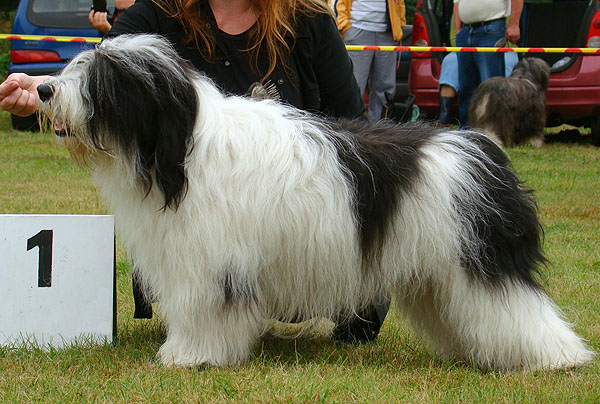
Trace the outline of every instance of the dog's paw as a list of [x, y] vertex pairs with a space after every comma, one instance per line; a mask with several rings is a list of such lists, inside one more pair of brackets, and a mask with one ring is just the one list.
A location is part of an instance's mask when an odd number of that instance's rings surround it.
[[201, 349], [201, 345], [187, 345], [180, 340], [168, 339], [160, 348], [157, 355], [158, 359], [164, 366], [171, 367], [193, 368], [199, 366], [219, 366], [230, 365], [238, 363], [245, 359], [240, 356], [232, 355], [227, 355], [223, 347], [215, 347], [214, 351]]
[[209, 359], [208, 355], [190, 349], [182, 349], [181, 345], [177, 346], [176, 344], [167, 342], [160, 347], [157, 355], [159, 360], [164, 366], [171, 367], [175, 367], [190, 368], [205, 365], [211, 365], [216, 366], [220, 365], [217, 361]]
[[545, 143], [543, 134], [540, 136], [533, 137], [529, 139], [529, 144], [534, 148], [539, 148], [543, 147]]

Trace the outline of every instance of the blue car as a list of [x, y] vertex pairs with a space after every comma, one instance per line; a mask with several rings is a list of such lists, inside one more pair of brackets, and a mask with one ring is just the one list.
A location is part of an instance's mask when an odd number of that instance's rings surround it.
[[[21, 0], [18, 7], [13, 25], [12, 33], [18, 35], [42, 35], [46, 37], [62, 36], [79, 37], [101, 37], [100, 33], [92, 28], [88, 20], [88, 15], [92, 5], [92, 0]], [[39, 75], [54, 74], [60, 71], [75, 55], [84, 50], [93, 48], [96, 44], [83, 42], [66, 42], [39, 40], [11, 40], [11, 58], [8, 73], [22, 72], [31, 75]], [[38, 130], [37, 117], [31, 117], [23, 118], [12, 115], [12, 127], [19, 130]], [[113, 0], [108, 1], [109, 10], [114, 8]]]

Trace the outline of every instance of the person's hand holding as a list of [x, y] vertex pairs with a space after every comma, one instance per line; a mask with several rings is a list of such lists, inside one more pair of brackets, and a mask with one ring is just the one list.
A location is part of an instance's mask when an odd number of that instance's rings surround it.
[[31, 115], [37, 110], [39, 97], [37, 91], [37, 86], [47, 79], [49, 76], [31, 76], [21, 73], [12, 73], [0, 86], [0, 108], [15, 115], [23, 117]]
[[520, 28], [518, 24], [519, 23], [515, 24], [510, 24], [507, 26], [506, 33], [506, 37], [509, 41], [513, 43], [517, 43], [520, 38]]
[[107, 12], [99, 12], [91, 10], [88, 16], [91, 25], [97, 30], [103, 34], [106, 34], [112, 27], [107, 18]]

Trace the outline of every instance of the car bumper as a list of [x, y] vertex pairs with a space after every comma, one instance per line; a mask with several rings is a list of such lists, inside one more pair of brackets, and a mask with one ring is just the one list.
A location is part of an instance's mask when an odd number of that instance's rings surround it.
[[47, 75], [53, 75], [62, 70], [65, 64], [43, 63], [21, 64], [12, 64], [12, 62], [9, 66], [8, 73], [25, 73], [32, 76]]

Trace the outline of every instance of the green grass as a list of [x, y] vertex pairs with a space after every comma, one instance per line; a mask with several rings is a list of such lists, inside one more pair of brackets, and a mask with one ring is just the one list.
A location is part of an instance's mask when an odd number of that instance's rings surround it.
[[[123, 251], [118, 252], [118, 338], [112, 344], [100, 346], [84, 344], [61, 351], [49, 351], [0, 348], [0, 403], [202, 403], [206, 402], [265, 403], [333, 403], [346, 402], [371, 403], [600, 403], [600, 360], [581, 368], [557, 371], [499, 373], [480, 370], [470, 365], [441, 360], [429, 353], [421, 340], [397, 316], [389, 315], [377, 343], [359, 347], [340, 346], [328, 339], [326, 323], [307, 336], [292, 340], [264, 337], [247, 364], [221, 368], [203, 367], [192, 370], [164, 368], [154, 358], [165, 336], [159, 320], [134, 320], [128, 264]], [[546, 270], [546, 288], [594, 349], [600, 349], [600, 149], [582, 145], [551, 144], [539, 150], [526, 147], [508, 149], [515, 167], [528, 186], [534, 189], [539, 200], [541, 216], [546, 232], [545, 248], [551, 263]], [[67, 152], [54, 144], [52, 136], [11, 131], [7, 113], [0, 113], [0, 213], [107, 213], [90, 180], [89, 172], [71, 163]]]

